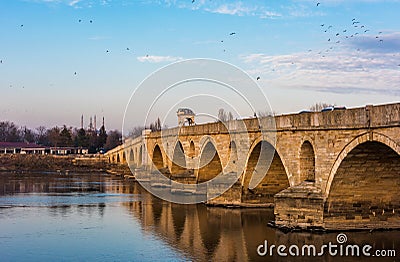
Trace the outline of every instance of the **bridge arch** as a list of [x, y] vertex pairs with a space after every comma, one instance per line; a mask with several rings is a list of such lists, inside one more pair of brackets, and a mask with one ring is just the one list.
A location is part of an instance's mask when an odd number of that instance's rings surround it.
[[220, 157], [216, 146], [214, 142], [211, 138], [207, 138], [204, 142], [200, 153], [199, 160], [199, 167], [197, 173], [197, 182], [200, 183], [208, 181], [216, 177], [221, 173], [223, 169]]
[[305, 140], [302, 144], [300, 150], [300, 168], [299, 173], [300, 183], [304, 181], [314, 182], [315, 180], [315, 153], [314, 148], [310, 140]]
[[137, 156], [138, 156], [137, 163], [138, 161], [138, 166], [141, 166], [142, 165], [143, 153], [143, 145], [140, 145], [139, 149], [137, 150], [139, 150]]
[[178, 140], [175, 145], [172, 158], [171, 173], [172, 174], [178, 174], [182, 173], [186, 171], [186, 159], [183, 147], [181, 142]]
[[382, 134], [376, 133], [365, 133], [355, 138], [345, 146], [336, 159], [331, 169], [325, 189], [325, 196], [328, 197], [333, 180], [338, 169], [342, 162], [346, 157], [354, 148], [363, 143], [367, 141], [372, 141], [379, 142], [386, 145], [400, 155], [400, 146], [394, 141], [390, 138]]
[[400, 154], [395, 148], [389, 145], [390, 140], [386, 137], [378, 134], [371, 134], [367, 133], [352, 141], [342, 152], [344, 156], [339, 162], [326, 193], [326, 201], [324, 207], [324, 222], [327, 228], [341, 226], [345, 223], [356, 227], [365, 226], [370, 227], [383, 226], [389, 219], [392, 225], [400, 227], [400, 198], [398, 194], [400, 179]]
[[152, 163], [154, 167], [158, 170], [160, 170], [164, 168], [164, 160], [162, 152], [160, 147], [157, 143], [154, 147], [152, 154]]
[[129, 163], [131, 163], [129, 164], [134, 163], [134, 155], [132, 147], [130, 150], [129, 157]]
[[[242, 179], [242, 197], [241, 201], [244, 203], [273, 203], [275, 194], [289, 187], [290, 185], [286, 169], [278, 152], [272, 144], [266, 140], [259, 138], [254, 142], [249, 151], [249, 154], [247, 158], [246, 167]], [[254, 188], [250, 185], [252, 178], [255, 173], [262, 180]]]
[[120, 163], [120, 154], [117, 153], [117, 163]]

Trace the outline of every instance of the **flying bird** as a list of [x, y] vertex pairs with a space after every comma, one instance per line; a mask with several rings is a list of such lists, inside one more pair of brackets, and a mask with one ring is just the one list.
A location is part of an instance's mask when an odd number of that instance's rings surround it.
[[194, 1], [196, 0], [192, 0], [192, 3], [196, 2]]
[[320, 2], [319, 2], [315, 5], [318, 6], [320, 5]]
[[79, 23], [83, 21], [81, 20], [80, 18], [78, 21]]
[[237, 33], [233, 32], [229, 34], [231, 35], [231, 36], [236, 34]]
[[322, 27], [325, 25], [323, 24], [319, 25]]
[[74, 75], [77, 75], [77, 72], [74, 72]]
[[109, 50], [106, 50], [106, 53], [109, 53]]
[[94, 21], [91, 20], [88, 22], [92, 23]]
[[332, 40], [330, 39], [329, 37], [328, 41]]
[[328, 29], [332, 28], [332, 25], [331, 25], [327, 27], [329, 28]]
[[364, 34], [365, 33], [369, 31], [371, 30], [366, 29], [368, 30], [364, 30]]
[[347, 30], [343, 30], [343, 32], [347, 32]]
[[339, 33], [336, 33], [336, 36], [339, 36]]
[[20, 27], [23, 27], [25, 25], [21, 24]]
[[[256, 79], [257, 81], [260, 80], [260, 76], [259, 75]], [[400, 66], [400, 65], [399, 64], [399, 66]]]

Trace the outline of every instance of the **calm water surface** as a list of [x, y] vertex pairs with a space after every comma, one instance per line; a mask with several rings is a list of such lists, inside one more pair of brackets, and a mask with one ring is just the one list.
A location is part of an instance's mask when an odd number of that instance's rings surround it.
[[[22, 174], [0, 173], [0, 261], [182, 261], [282, 261], [284, 258], [277, 255], [261, 257], [257, 254], [257, 247], [267, 239], [269, 245], [295, 245], [312, 244], [319, 247], [330, 242], [337, 244], [336, 239], [338, 233], [321, 234], [299, 233], [286, 234], [267, 226], [267, 222], [273, 219], [273, 209], [235, 209], [213, 208], [202, 205], [181, 205], [173, 204], [157, 199], [145, 191], [137, 183], [126, 181], [104, 174], [74, 174], [64, 175], [47, 173], [33, 174]], [[387, 231], [385, 232], [346, 232], [348, 243], [362, 245], [369, 244], [374, 249], [393, 249], [399, 253], [400, 231]], [[286, 261], [356, 261], [363, 260], [374, 261], [378, 258], [332, 256], [326, 255], [316, 258], [287, 256]], [[378, 261], [399, 261], [399, 254], [395, 256]]]

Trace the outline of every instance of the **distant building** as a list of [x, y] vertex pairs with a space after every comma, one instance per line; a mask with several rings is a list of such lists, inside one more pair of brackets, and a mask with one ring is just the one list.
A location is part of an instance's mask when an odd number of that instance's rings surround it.
[[177, 112], [178, 120], [178, 125], [181, 126], [186, 124], [184, 123], [188, 123], [188, 125], [194, 125], [195, 123], [195, 115], [194, 113], [191, 109], [187, 108], [179, 108]]
[[89, 149], [78, 147], [49, 147], [38, 145], [34, 143], [16, 142], [0, 142], [0, 154], [43, 154], [41, 155], [48, 154], [58, 155], [81, 154], [87, 154]]

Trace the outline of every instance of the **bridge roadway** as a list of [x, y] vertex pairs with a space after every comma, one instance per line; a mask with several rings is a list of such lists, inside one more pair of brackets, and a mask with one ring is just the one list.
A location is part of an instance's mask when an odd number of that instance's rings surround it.
[[[173, 180], [186, 184], [196, 184], [211, 180], [219, 174], [236, 174], [238, 178], [232, 187], [220, 196], [209, 200], [209, 204], [233, 206], [274, 206], [275, 222], [278, 226], [308, 228], [318, 227], [329, 229], [400, 228], [400, 197], [399, 193], [400, 179], [400, 103], [374, 106], [370, 105], [352, 109], [284, 115], [259, 119], [255, 118], [172, 128], [158, 132], [144, 131], [141, 137], [125, 140], [124, 144], [107, 152], [108, 161], [112, 163], [128, 164], [135, 173], [147, 173], [151, 182], [151, 172], [157, 169]], [[261, 182], [254, 184], [253, 176], [259, 178]]]

